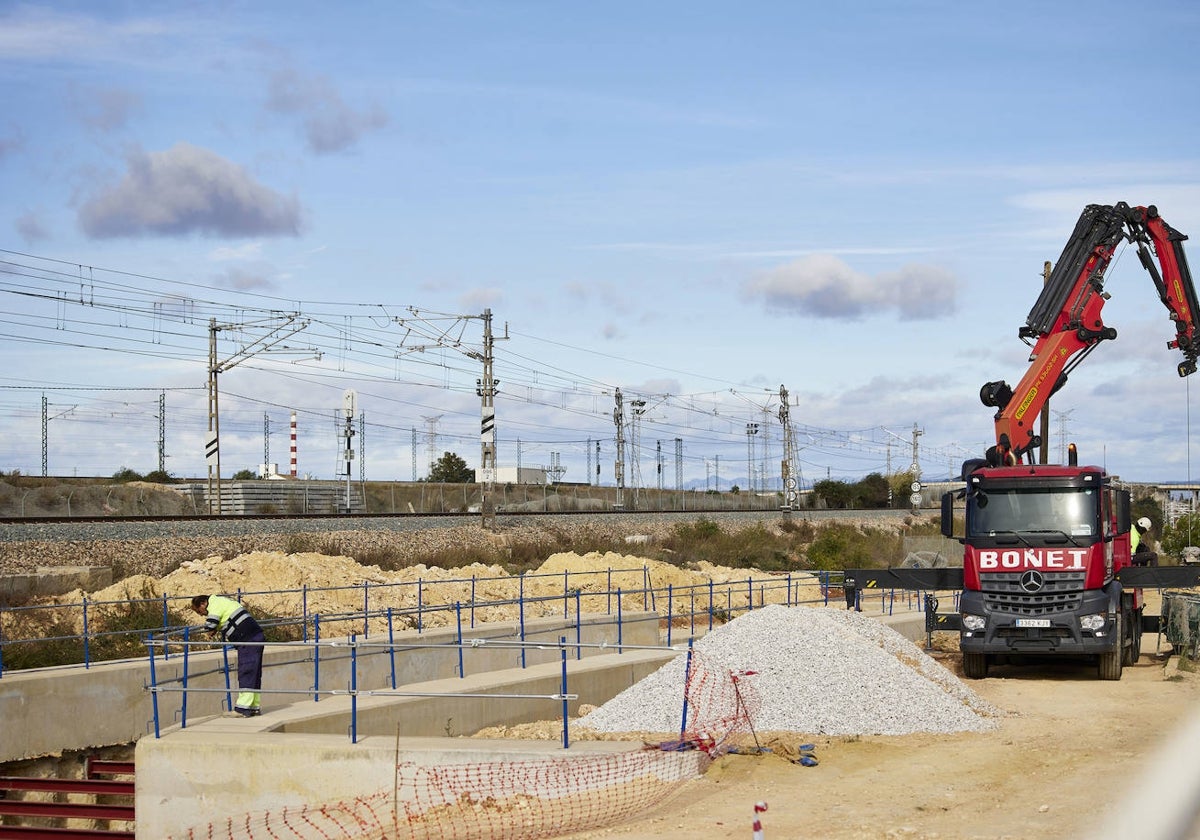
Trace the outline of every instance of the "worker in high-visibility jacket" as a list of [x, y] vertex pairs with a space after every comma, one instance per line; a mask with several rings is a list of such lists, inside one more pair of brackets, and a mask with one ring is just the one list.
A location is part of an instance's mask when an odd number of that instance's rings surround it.
[[1131, 561], [1134, 565], [1145, 566], [1158, 566], [1158, 553], [1154, 551], [1150, 535], [1152, 523], [1148, 517], [1141, 517], [1136, 521], [1131, 529], [1131, 550], [1132, 556]]
[[197, 595], [191, 601], [191, 609], [205, 619], [204, 631], [219, 635], [222, 641], [233, 646], [237, 654], [239, 692], [233, 713], [247, 717], [261, 714], [261, 702], [263, 643], [265, 638], [261, 627], [253, 617], [238, 601], [218, 595]]

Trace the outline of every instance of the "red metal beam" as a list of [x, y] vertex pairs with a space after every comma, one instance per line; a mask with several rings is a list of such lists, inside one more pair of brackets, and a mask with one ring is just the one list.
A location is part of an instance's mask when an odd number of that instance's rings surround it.
[[114, 831], [60, 828], [46, 828], [19, 826], [6, 826], [0, 826], [0, 840], [106, 840], [133, 840], [135, 834], [131, 831]]
[[135, 775], [135, 763], [131, 761], [108, 760], [92, 758], [88, 758], [86, 765], [86, 777], [93, 778], [103, 775]]
[[53, 802], [49, 801], [0, 799], [0, 815], [58, 818], [134, 821], [134, 805], [123, 805], [99, 804], [92, 802]]
[[123, 795], [132, 796], [135, 792], [134, 782], [130, 780], [37, 778], [27, 777], [0, 777], [0, 790], [46, 791], [68, 793], [85, 793], [109, 795]]

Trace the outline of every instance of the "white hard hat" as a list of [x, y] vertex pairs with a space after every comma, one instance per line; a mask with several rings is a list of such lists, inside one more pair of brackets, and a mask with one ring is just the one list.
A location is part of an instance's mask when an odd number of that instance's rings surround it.
[[1151, 529], [1152, 525], [1151, 520], [1146, 517], [1142, 517], [1137, 520], [1136, 524], [1138, 528], [1144, 531]]

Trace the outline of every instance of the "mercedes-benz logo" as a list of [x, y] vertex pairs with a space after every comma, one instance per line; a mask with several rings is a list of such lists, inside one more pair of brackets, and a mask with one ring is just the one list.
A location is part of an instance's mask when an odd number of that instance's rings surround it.
[[1026, 592], [1031, 593], [1035, 593], [1039, 591], [1043, 588], [1045, 581], [1044, 576], [1041, 572], [1034, 570], [1030, 570], [1023, 573], [1019, 580], [1021, 588]]

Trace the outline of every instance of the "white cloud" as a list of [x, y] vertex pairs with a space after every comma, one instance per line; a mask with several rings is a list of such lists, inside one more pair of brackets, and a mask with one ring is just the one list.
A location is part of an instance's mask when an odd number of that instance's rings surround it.
[[855, 270], [838, 258], [827, 254], [814, 254], [762, 273], [744, 284], [743, 291], [748, 298], [761, 301], [768, 309], [820, 318], [855, 320], [872, 315], [895, 314], [902, 320], [926, 320], [941, 317], [956, 311], [958, 282], [947, 270], [936, 266], [916, 264], [907, 265], [896, 271], [881, 273], [873, 277]]
[[115, 22], [88, 15], [63, 13], [56, 10], [20, 4], [0, 16], [0, 58], [34, 60], [46, 59], [60, 61], [66, 58], [82, 59], [93, 58], [122, 58], [144, 54], [143, 43], [174, 31], [176, 27], [162, 19], [141, 17]]
[[127, 158], [127, 171], [119, 182], [100, 188], [79, 210], [79, 221], [85, 233], [96, 238], [151, 236], [182, 236], [196, 233], [228, 237], [298, 235], [301, 227], [301, 213], [298, 200], [281, 194], [259, 183], [243, 168], [208, 150], [182, 142], [163, 152], [132, 151]]
[[102, 132], [114, 131], [125, 126], [134, 114], [142, 110], [142, 99], [140, 95], [131, 91], [115, 88], [102, 89], [77, 90], [72, 93], [72, 102], [84, 123]]
[[304, 76], [294, 69], [284, 68], [273, 73], [270, 80], [267, 107], [273, 112], [301, 117], [309, 149], [319, 154], [343, 151], [357, 143], [362, 136], [387, 124], [387, 115], [381, 108], [374, 106], [359, 110], [351, 108], [326, 78], [314, 76]]
[[23, 214], [15, 221], [14, 228], [24, 241], [29, 244], [48, 238], [48, 232], [37, 215], [31, 211]]

